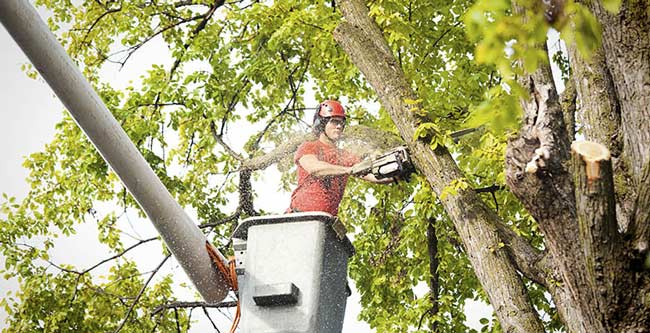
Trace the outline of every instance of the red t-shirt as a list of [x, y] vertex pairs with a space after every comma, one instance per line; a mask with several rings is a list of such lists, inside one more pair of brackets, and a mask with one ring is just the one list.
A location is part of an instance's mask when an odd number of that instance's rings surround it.
[[296, 163], [298, 171], [298, 187], [293, 191], [291, 199], [291, 209], [294, 211], [321, 211], [326, 212], [332, 215], [337, 215], [338, 211], [338, 207], [343, 195], [348, 179], [348, 175], [318, 177], [311, 175], [300, 165], [299, 160], [303, 155], [315, 155], [321, 161], [336, 165], [351, 166], [359, 162], [359, 158], [355, 155], [344, 150], [325, 144], [318, 140], [303, 143], [298, 149], [294, 157], [294, 162]]

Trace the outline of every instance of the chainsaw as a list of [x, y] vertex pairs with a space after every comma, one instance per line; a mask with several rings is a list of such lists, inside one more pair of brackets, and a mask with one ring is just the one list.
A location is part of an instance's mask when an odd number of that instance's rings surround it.
[[351, 173], [357, 176], [363, 176], [371, 173], [378, 179], [398, 177], [408, 181], [410, 174], [415, 171], [413, 164], [410, 158], [408, 150], [405, 146], [399, 146], [371, 159], [365, 160], [353, 166]]

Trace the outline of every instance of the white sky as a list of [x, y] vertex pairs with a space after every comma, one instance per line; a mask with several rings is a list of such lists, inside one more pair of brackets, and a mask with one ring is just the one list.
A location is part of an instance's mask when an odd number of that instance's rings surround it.
[[[0, 110], [0, 156], [3, 156], [0, 166], [0, 192], [22, 199], [29, 189], [25, 181], [28, 172], [21, 166], [24, 157], [34, 152], [40, 151], [54, 137], [54, 124], [62, 118], [63, 107], [43, 79], [31, 80], [20, 69], [21, 65], [27, 63], [27, 59], [2, 26], [0, 26], [0, 99], [2, 103]], [[85, 268], [102, 259], [108, 257], [105, 248], [97, 243], [96, 231], [92, 223], [83, 223], [77, 229], [77, 235], [66, 241], [59, 241], [52, 255], [52, 262], [73, 264], [80, 268]], [[151, 59], [160, 59], [158, 55], [167, 50], [154, 44], [148, 48], [142, 48], [140, 56], [134, 56], [122, 71], [106, 71], [103, 77], [116, 87], [123, 87], [131, 80], [137, 79], [141, 71], [149, 68]], [[276, 186], [268, 186], [275, 175], [268, 175], [260, 180], [273, 191], [259, 192], [256, 204], [263, 205], [264, 209], [281, 212], [288, 202], [288, 193], [277, 194], [275, 190]], [[355, 292], [348, 300], [344, 328], [343, 332], [365, 333], [372, 332], [368, 325], [356, 319], [359, 309], [359, 295]], [[490, 311], [485, 305], [470, 302], [466, 310], [469, 323], [472, 327], [480, 330], [479, 318], [489, 316]], [[159, 246], [146, 246], [134, 254], [143, 270], [152, 269], [157, 263], [150, 264], [147, 259], [160, 254]], [[155, 231], [149, 223], [139, 223], [132, 213], [131, 220], [122, 222], [131, 228], [132, 233], [145, 237], [154, 235]], [[14, 290], [18, 287], [15, 281], [0, 280], [0, 297], [4, 297], [8, 290]], [[175, 262], [166, 264], [169, 271], [186, 280], [185, 275]], [[191, 332], [212, 331], [211, 325], [203, 319]], [[182, 291], [179, 297], [183, 300], [192, 300], [191, 291]], [[0, 328], [5, 327], [6, 312], [0, 308]], [[199, 311], [195, 311], [193, 318], [197, 319], [205, 317]], [[4, 267], [4, 258], [0, 257], [0, 266]], [[262, 198], [274, 198], [269, 201]]]
[[[3, 27], [0, 26], [0, 79], [0, 99], [3, 105], [0, 109], [0, 156], [4, 157], [0, 160], [0, 174], [2, 178], [0, 185], [0, 193], [6, 193], [11, 196], [22, 197], [27, 193], [28, 187], [24, 180], [28, 174], [21, 166], [24, 156], [41, 149], [53, 136], [54, 130], [53, 125], [60, 117], [60, 111], [62, 107], [49, 88], [44, 82], [28, 79], [19, 67], [27, 61], [25, 57]], [[0, 278], [0, 290], [3, 297], [6, 290], [15, 289], [16, 285], [15, 281], [7, 281]], [[6, 315], [3, 309], [0, 309], [0, 323], [4, 322]], [[0, 267], [4, 267], [4, 259], [0, 254]]]

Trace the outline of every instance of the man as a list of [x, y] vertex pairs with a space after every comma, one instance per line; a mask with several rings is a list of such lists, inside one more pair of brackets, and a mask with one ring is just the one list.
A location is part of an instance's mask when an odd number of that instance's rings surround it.
[[[355, 164], [361, 162], [358, 156], [337, 147], [337, 143], [341, 140], [346, 123], [346, 117], [344, 108], [338, 101], [328, 100], [321, 103], [314, 114], [313, 128], [318, 140], [305, 142], [298, 149], [294, 157], [298, 174], [298, 186], [292, 194], [289, 212], [323, 211], [335, 216], [338, 214], [338, 207], [344, 192], [346, 184]], [[374, 175], [368, 174], [360, 178], [377, 183], [386, 183], [393, 182], [391, 178], [378, 180]]]

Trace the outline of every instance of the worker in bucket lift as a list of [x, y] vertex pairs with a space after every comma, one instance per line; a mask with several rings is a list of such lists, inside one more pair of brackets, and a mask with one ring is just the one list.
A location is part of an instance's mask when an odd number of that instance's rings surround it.
[[[287, 212], [321, 211], [336, 216], [338, 212], [338, 207], [343, 195], [349, 177], [353, 172], [353, 166], [360, 162], [360, 158], [348, 151], [338, 148], [337, 144], [342, 138], [346, 123], [346, 115], [343, 107], [338, 101], [328, 100], [319, 104], [313, 117], [313, 130], [317, 140], [304, 142], [298, 149], [293, 159], [297, 166], [298, 186], [292, 193], [290, 207]], [[370, 173], [359, 177], [368, 181], [376, 183], [389, 183], [395, 180], [391, 178], [379, 179]]]

